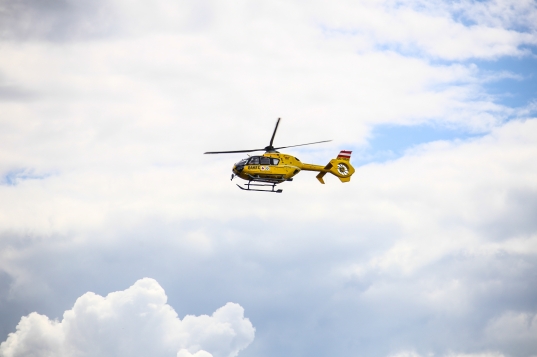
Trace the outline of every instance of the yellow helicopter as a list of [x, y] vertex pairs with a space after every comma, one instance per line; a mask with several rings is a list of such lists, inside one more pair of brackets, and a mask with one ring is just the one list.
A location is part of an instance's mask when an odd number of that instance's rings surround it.
[[326, 166], [303, 163], [297, 158], [291, 155], [278, 152], [277, 150], [287, 148], [328, 142], [332, 140], [321, 141], [310, 143], [280, 147], [274, 147], [273, 143], [280, 121], [279, 117], [268, 146], [262, 149], [209, 152], [205, 152], [205, 154], [243, 153], [261, 151], [266, 151], [262, 156], [251, 156], [238, 162], [233, 166], [231, 178], [238, 177], [249, 182], [243, 187], [237, 184], [241, 190], [281, 193], [281, 189], [274, 190], [276, 185], [286, 181], [292, 181], [294, 176], [301, 171], [315, 171], [320, 173], [315, 177], [324, 185], [323, 177], [326, 173], [330, 173], [336, 176], [343, 182], [349, 182], [351, 177], [355, 171], [350, 162], [351, 151], [340, 151], [336, 159], [332, 159]]

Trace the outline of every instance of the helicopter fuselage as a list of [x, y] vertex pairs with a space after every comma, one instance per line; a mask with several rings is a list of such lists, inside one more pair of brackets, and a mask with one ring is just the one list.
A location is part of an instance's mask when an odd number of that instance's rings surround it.
[[287, 181], [291, 181], [292, 177], [296, 175], [303, 170], [308, 171], [329, 172], [330, 170], [324, 166], [304, 163], [294, 156], [277, 152], [268, 152], [261, 156], [253, 156], [242, 160], [235, 164], [233, 168], [233, 174], [238, 177], [245, 180], [252, 181], [265, 182], [278, 184]]

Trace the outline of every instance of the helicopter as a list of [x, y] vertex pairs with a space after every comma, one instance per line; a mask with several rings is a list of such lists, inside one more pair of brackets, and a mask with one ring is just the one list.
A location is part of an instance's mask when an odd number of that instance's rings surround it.
[[330, 142], [332, 140], [327, 140], [303, 144], [279, 147], [274, 147], [273, 144], [280, 122], [281, 118], [278, 117], [269, 145], [262, 149], [257, 149], [226, 151], [206, 152], [203, 154], [215, 154], [246, 153], [260, 151], [266, 151], [262, 156], [250, 156], [235, 163], [232, 170], [231, 181], [235, 176], [247, 181], [244, 187], [238, 184], [237, 185], [241, 190], [281, 193], [282, 189], [275, 189], [276, 185], [288, 181], [292, 181], [294, 176], [303, 170], [306, 171], [315, 171], [319, 173], [316, 177], [321, 184], [325, 184], [323, 178], [326, 173], [330, 173], [339, 178], [341, 182], [349, 182], [355, 170], [350, 163], [351, 151], [344, 150], [339, 152], [337, 158], [333, 159], [326, 165], [316, 165], [301, 162], [299, 159], [291, 155], [278, 152], [277, 150], [287, 148]]

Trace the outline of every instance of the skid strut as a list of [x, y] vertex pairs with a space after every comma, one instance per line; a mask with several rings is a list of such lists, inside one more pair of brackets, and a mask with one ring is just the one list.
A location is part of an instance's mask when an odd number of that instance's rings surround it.
[[[257, 183], [252, 183], [252, 181], [249, 181], [245, 186], [247, 187], [245, 188], [243, 187], [238, 184], [236, 185], [242, 190], [254, 191], [265, 192], [280, 193], [283, 191], [280, 189], [275, 190], [276, 183], [261, 184]], [[256, 187], [270, 187], [270, 191], [269, 189], [263, 189], [251, 188], [251, 186]]]

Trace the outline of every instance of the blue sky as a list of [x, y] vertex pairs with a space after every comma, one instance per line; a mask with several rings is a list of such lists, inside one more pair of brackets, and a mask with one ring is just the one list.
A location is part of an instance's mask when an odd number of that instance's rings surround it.
[[537, 65], [537, 58], [535, 54], [535, 48], [528, 48], [531, 54], [518, 58], [504, 58], [493, 61], [484, 61], [475, 63], [485, 71], [509, 71], [518, 77], [505, 79], [487, 85], [486, 88], [489, 93], [497, 96], [497, 102], [513, 107], [522, 107], [534, 102], [537, 95], [537, 75], [536, 71]]
[[[7, 1], [0, 3], [0, 356], [84, 356], [265, 357], [279, 355], [318, 357], [337, 355], [383, 357], [535, 357], [537, 349], [537, 160], [537, 62], [537, 5], [531, 0], [437, 1], [234, 2], [142, 1]], [[244, 155], [202, 155], [206, 151], [265, 147], [278, 117], [283, 118], [275, 142], [276, 146], [332, 139], [330, 143], [287, 150], [307, 163], [325, 164], [341, 150], [351, 150], [356, 172], [348, 184], [328, 176], [322, 186], [309, 171], [282, 185], [282, 195], [239, 191], [229, 179], [231, 166]]]

